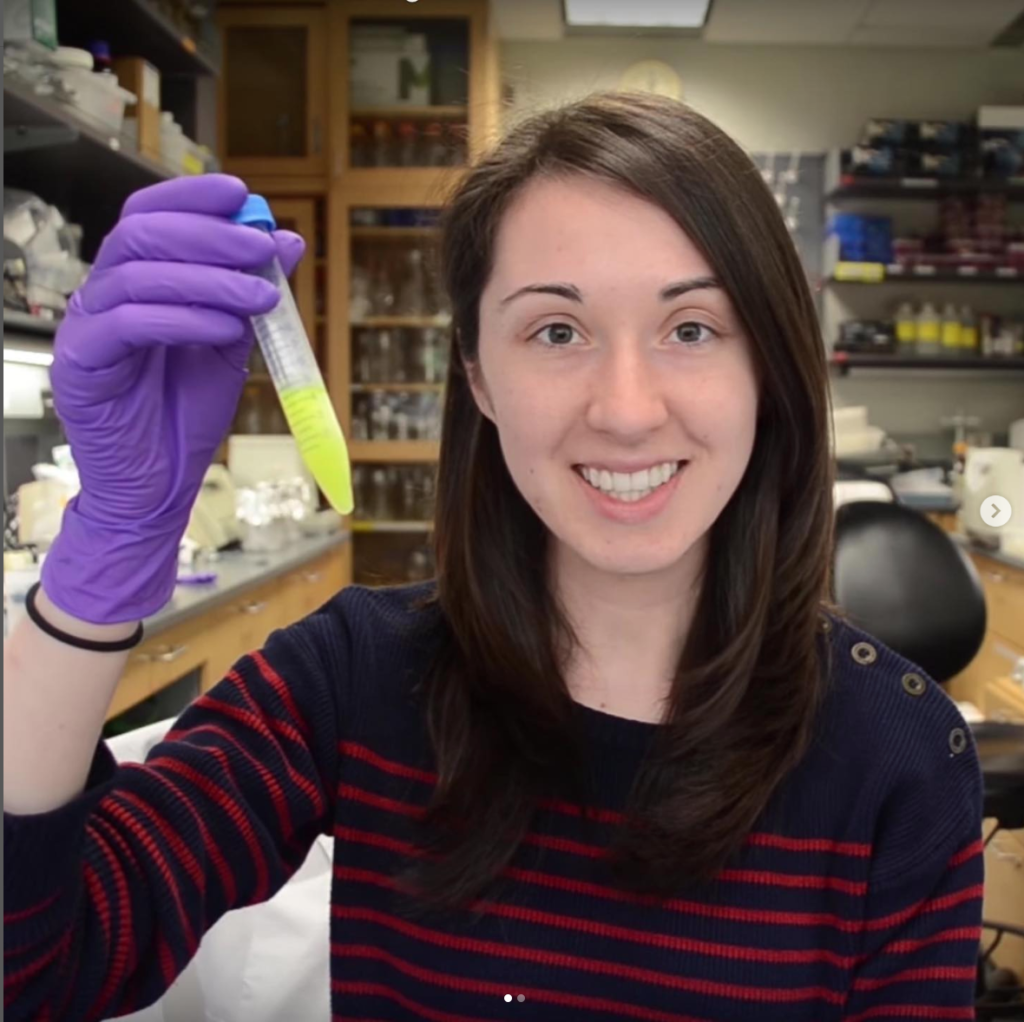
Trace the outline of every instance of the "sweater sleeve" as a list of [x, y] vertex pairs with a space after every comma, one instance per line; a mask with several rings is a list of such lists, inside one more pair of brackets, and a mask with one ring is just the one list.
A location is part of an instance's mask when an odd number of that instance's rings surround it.
[[891, 803], [885, 824], [888, 833], [880, 836], [880, 850], [872, 869], [859, 959], [855, 968], [843, 1016], [844, 1022], [891, 1022], [908, 1019], [974, 1019], [974, 991], [981, 926], [983, 890], [982, 793], [980, 769], [973, 745], [969, 744], [961, 754], [945, 755], [945, 763], [932, 764], [934, 773], [916, 777]]
[[164, 741], [152, 749], [144, 764], [118, 764], [101, 741], [83, 795], [52, 812], [23, 816], [5, 815], [5, 1007], [8, 1019], [100, 1019], [138, 1010], [156, 1001], [190, 961], [204, 933], [228, 910], [269, 899], [301, 865], [316, 836], [331, 829], [337, 772], [339, 679], [347, 677], [348, 642], [338, 614], [325, 609], [270, 636], [264, 648], [242, 658], [221, 682], [187, 708]]

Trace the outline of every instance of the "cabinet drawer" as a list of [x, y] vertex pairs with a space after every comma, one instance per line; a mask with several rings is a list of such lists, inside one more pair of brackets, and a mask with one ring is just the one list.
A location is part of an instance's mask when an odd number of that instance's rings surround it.
[[298, 620], [314, 612], [340, 590], [344, 584], [343, 569], [343, 559], [340, 551], [333, 551], [324, 555], [292, 573], [288, 578], [290, 607], [293, 620]]
[[106, 715], [107, 721], [146, 699], [153, 693], [151, 663], [144, 660], [130, 660], [118, 683]]
[[[1024, 832], [999, 831], [985, 850], [985, 885], [984, 918], [990, 922], [1001, 922], [1019, 925], [1024, 921]], [[1024, 973], [1024, 940], [1017, 937], [1006, 937], [994, 954], [994, 960], [1001, 966], [1013, 969], [1019, 974]], [[987, 944], [992, 938], [992, 933], [985, 933], [982, 940]]]

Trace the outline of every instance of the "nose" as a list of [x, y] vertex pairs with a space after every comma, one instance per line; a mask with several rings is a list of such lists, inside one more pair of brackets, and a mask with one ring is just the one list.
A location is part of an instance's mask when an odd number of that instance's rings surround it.
[[622, 344], [611, 346], [606, 357], [595, 368], [587, 417], [588, 426], [596, 431], [604, 433], [625, 444], [640, 441], [667, 422], [669, 414], [664, 392], [664, 384], [648, 356], [638, 345]]

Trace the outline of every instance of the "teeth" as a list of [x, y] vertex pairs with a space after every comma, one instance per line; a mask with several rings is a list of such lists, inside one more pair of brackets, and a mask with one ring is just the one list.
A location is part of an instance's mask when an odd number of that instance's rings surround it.
[[679, 462], [666, 462], [648, 469], [633, 473], [614, 473], [585, 466], [580, 467], [580, 474], [594, 487], [623, 502], [630, 503], [642, 500], [657, 488], [670, 480], [678, 472]]

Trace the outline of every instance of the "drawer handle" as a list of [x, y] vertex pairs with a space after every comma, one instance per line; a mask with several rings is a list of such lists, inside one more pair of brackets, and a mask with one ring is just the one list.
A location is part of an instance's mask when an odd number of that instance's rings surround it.
[[316, 571], [302, 573], [303, 577], [306, 582], [312, 584], [319, 582], [322, 578], [322, 572]]
[[188, 650], [186, 643], [178, 646], [167, 648], [161, 647], [159, 651], [155, 651], [151, 653], [139, 654], [139, 659], [147, 662], [160, 663], [171, 663], [178, 659]]
[[241, 605], [239, 609], [242, 614], [253, 615], [260, 613], [266, 606], [266, 601], [256, 601]]

